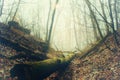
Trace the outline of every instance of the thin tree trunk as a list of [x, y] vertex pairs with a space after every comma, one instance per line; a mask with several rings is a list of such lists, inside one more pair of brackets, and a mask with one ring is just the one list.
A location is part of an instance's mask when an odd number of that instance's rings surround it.
[[39, 40], [41, 37], [41, 33], [40, 29], [41, 31], [41, 26], [39, 25], [40, 21], [40, 16], [39, 11], [40, 13], [39, 6], [39, 0], [38, 0], [37, 11], [38, 11], [37, 16], [37, 25], [39, 28], [39, 34], [37, 31]]
[[19, 8], [19, 7], [21, 0], [19, 0], [16, 10], [13, 16], [12, 21], [14, 21], [16, 15]]
[[103, 36], [99, 26], [99, 24], [95, 15], [91, 7], [89, 0], [85, 0], [86, 3], [90, 11], [90, 13], [92, 17], [90, 18], [93, 18], [96, 24], [100, 37], [103, 39]]
[[108, 4], [110, 12], [109, 13], [111, 21], [111, 25], [113, 32], [115, 40], [116, 46], [118, 45], [118, 42], [116, 33], [114, 24], [114, 20], [112, 10], [111, 4], [111, 0], [108, 0]]
[[[50, 28], [48, 36], [47, 45], [48, 43], [48, 49], [50, 45], [50, 42], [52, 31], [54, 21], [55, 17], [56, 10], [56, 6], [55, 7], [53, 11], [52, 16], [50, 27]], [[57, 5], [59, 1], [60, 0], [56, 0], [56, 4]]]
[[116, 25], [117, 31], [118, 29], [118, 20], [117, 7], [117, 0], [114, 0], [114, 9], [115, 15]]
[[[96, 29], [96, 25], [93, 18], [92, 15], [90, 15], [91, 21], [92, 22], [92, 26], [93, 26], [94, 37], [96, 38], [96, 40], [99, 40], [99, 38], [98, 38], [97, 29]], [[90, 13], [91, 14], [91, 13]]]
[[111, 21], [111, 25], [114, 33], [115, 30], [114, 25], [114, 20], [112, 10], [111, 4], [111, 0], [108, 0], [108, 4], [110, 12], [109, 13]]
[[12, 4], [12, 6], [8, 15], [6, 19], [5, 23], [7, 23], [8, 19], [10, 16], [14, 7], [15, 1], [16, 0], [14, 0]]
[[48, 30], [49, 26], [50, 17], [51, 7], [51, 0], [49, 2], [50, 7], [49, 8], [49, 9], [47, 21], [46, 28], [47, 32], [46, 30], [46, 39], [45, 39], [47, 42], [48, 38], [48, 32], [49, 28]]
[[4, 0], [0, 0], [1, 3], [0, 8], [0, 17], [2, 14], [4, 4]]
[[[95, 40], [99, 40], [97, 32], [96, 25], [93, 18], [93, 13], [94, 13], [91, 8], [92, 7], [88, 7], [90, 12], [90, 17], [93, 28], [93, 32], [94, 34]], [[88, 3], [87, 6], [90, 6]]]
[[[105, 15], [104, 3], [103, 4], [101, 0], [99, 0], [101, 7], [103, 15], [103, 16], [107, 21], [106, 13]], [[109, 32], [109, 26], [105, 21], [105, 25], [107, 33], [108, 35]]]
[[91, 4], [92, 8], [93, 6], [97, 12], [105, 22], [107, 24], [112, 28], [111, 23], [108, 22], [107, 18], [104, 17], [98, 10], [95, 6]]

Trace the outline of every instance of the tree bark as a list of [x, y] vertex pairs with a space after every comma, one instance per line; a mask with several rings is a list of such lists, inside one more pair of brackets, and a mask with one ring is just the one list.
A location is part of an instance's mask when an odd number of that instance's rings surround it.
[[[53, 26], [54, 21], [55, 17], [56, 10], [56, 6], [55, 7], [53, 11], [52, 16], [50, 27], [50, 28], [48, 36], [47, 45], [48, 43], [48, 49], [49, 49], [51, 38], [51, 37]], [[56, 4], [54, 4], [57, 5], [59, 1], [60, 0], [56, 0]]]
[[48, 76], [52, 73], [59, 70], [60, 69], [62, 70], [63, 69], [67, 66], [74, 57], [74, 56], [73, 52], [72, 54], [70, 54], [62, 58], [58, 58], [48, 59], [43, 61], [33, 62], [28, 62], [24, 64], [17, 64], [11, 69], [10, 74], [11, 72], [11, 77], [13, 77], [17, 76], [19, 79], [20, 80], [28, 80], [28, 78], [31, 80], [42, 80]]
[[118, 17], [117, 8], [117, 0], [114, 0], [114, 9], [115, 15], [116, 27], [117, 31], [118, 29], [118, 25], [119, 25], [118, 21]]
[[[103, 16], [107, 21], [106, 13], [105, 15], [104, 3], [103, 4], [101, 0], [99, 0], [101, 7], [103, 15]], [[109, 32], [109, 27], [108, 23], [105, 22], [105, 25], [106, 29], [108, 35]]]
[[115, 40], [115, 42], [116, 48], [118, 44], [119, 44], [117, 38], [115, 27], [114, 22], [113, 14], [112, 11], [113, 13], [111, 5], [111, 0], [108, 0], [108, 4], [110, 12], [109, 13], [111, 21], [111, 25], [113, 32]]
[[95, 15], [91, 7], [91, 5], [89, 1], [90, 0], [85, 0], [86, 3], [90, 11], [90, 13], [92, 17], [90, 18], [93, 18], [97, 27], [97, 29], [101, 38], [103, 39], [103, 36], [99, 26], [99, 24]]
[[1, 2], [0, 7], [0, 17], [2, 14], [4, 4], [4, 0], [0, 0], [0, 4]]
[[50, 5], [48, 15], [46, 27], [46, 42], [48, 39], [48, 34], [49, 30], [48, 32], [49, 28], [49, 24], [50, 18], [51, 6], [51, 0], [50, 0], [49, 5]]
[[16, 15], [19, 8], [19, 7], [21, 0], [19, 0], [17, 7], [13, 16], [12, 21], [14, 21]]

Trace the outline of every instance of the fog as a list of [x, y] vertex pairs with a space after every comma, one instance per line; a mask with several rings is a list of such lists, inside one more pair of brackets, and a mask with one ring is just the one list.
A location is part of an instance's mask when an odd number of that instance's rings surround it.
[[[81, 49], [88, 45], [86, 42], [86, 39], [90, 37], [93, 38], [94, 38], [91, 31], [90, 33], [89, 31], [89, 35], [86, 35], [85, 29], [83, 22], [83, 15], [82, 13], [78, 13], [82, 15], [79, 16], [81, 18], [75, 22], [78, 22], [79, 20], [79, 23], [75, 23], [73, 16], [74, 12], [72, 11], [71, 7], [74, 7], [70, 4], [72, 3], [71, 0], [60, 0], [57, 6], [55, 3], [55, 0], [50, 0], [52, 1], [51, 6], [53, 10], [56, 6], [55, 22], [54, 20], [52, 35], [51, 42], [50, 42], [52, 47], [55, 49], [56, 49], [56, 46], [59, 50], [70, 51], [75, 51], [78, 46]], [[46, 25], [48, 17], [49, 7], [50, 7], [49, 2], [48, 0], [26, 0], [22, 1], [19, 7], [16, 18], [15, 19], [20, 22], [22, 22], [25, 26], [26, 28], [31, 29], [32, 29], [31, 35], [36, 36], [34, 35], [39, 35], [44, 41], [45, 39], [46, 29]], [[10, 4], [11, 6], [14, 0], [6, 0], [4, 8], [3, 13], [5, 13], [9, 12], [10, 8]], [[4, 20], [6, 16], [7, 15], [2, 15], [2, 21], [6, 21]], [[75, 38], [76, 40], [75, 34], [77, 37], [78, 42], [76, 42]], [[77, 9], [74, 8], [76, 13]], [[81, 9], [84, 9], [82, 5]], [[82, 4], [82, 0], [80, 3]], [[89, 30], [92, 31], [92, 29]], [[94, 39], [91, 40], [94, 41]], [[79, 46], [76, 45], [79, 44]], [[75, 30], [74, 28], [75, 26]], [[17, 3], [17, 0], [16, 1]]]

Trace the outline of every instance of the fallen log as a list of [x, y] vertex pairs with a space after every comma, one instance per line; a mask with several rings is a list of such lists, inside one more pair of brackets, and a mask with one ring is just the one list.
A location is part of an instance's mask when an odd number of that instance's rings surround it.
[[58, 70], [63, 69], [67, 66], [74, 57], [74, 54], [68, 54], [70, 55], [61, 58], [57, 58], [49, 59], [41, 61], [33, 62], [27, 62], [24, 64], [16, 64], [10, 71], [12, 79], [13, 78], [17, 76], [18, 78], [18, 80], [42, 80], [48, 76], [52, 73]]

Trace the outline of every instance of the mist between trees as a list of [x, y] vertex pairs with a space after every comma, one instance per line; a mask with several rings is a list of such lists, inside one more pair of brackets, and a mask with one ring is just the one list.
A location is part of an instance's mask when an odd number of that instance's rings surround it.
[[120, 5], [120, 0], [33, 0], [0, 0], [0, 21], [6, 23], [7, 25], [8, 21], [16, 21], [23, 27], [25, 27], [31, 30], [31, 35], [35, 36], [35, 37], [40, 39], [41, 41], [45, 41], [48, 45], [59, 51], [61, 50], [66, 51], [74, 51], [78, 50], [80, 51], [87, 46], [91, 46], [92, 45], [99, 40], [104, 38], [104, 36], [111, 32], [114, 33], [114, 37], [116, 40], [116, 44], [117, 42], [116, 34], [117, 36], [116, 30], [119, 30], [120, 24], [120, 10], [119, 3]]

